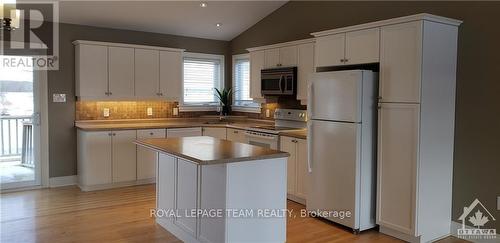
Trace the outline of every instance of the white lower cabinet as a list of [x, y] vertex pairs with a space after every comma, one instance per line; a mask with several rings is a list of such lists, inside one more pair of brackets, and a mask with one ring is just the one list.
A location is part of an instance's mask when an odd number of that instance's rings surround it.
[[383, 226], [388, 226], [407, 234], [414, 235], [415, 231], [416, 188], [417, 158], [418, 149], [419, 113], [419, 104], [381, 104], [379, 112], [378, 165], [378, 178], [377, 223]]
[[134, 142], [136, 139], [136, 130], [104, 131], [90, 131], [78, 130], [77, 146], [78, 182], [79, 187], [85, 191], [104, 189], [120, 186], [137, 184], [137, 171], [136, 146]]
[[280, 136], [280, 150], [284, 151], [289, 153], [287, 168], [287, 193], [289, 199], [297, 202], [305, 204], [306, 197], [307, 179], [307, 140], [284, 136]]
[[112, 134], [112, 182], [136, 181], [136, 148], [134, 142], [136, 139], [136, 130], [126, 130], [124, 131], [113, 131]]
[[90, 132], [79, 130], [77, 134], [77, 138], [78, 144], [77, 148], [78, 172], [78, 182], [80, 186], [90, 186], [102, 184], [107, 184], [112, 182], [112, 156], [111, 152], [112, 148], [112, 133], [109, 131], [96, 131]]
[[[137, 179], [140, 180], [154, 178], [155, 176], [155, 166], [157, 159], [158, 153], [145, 148], [141, 146], [137, 146]], [[137, 130], [137, 139], [158, 138], [166, 138], [166, 129], [147, 129], [145, 130]]]
[[243, 143], [247, 143], [247, 141], [244, 130], [235, 129], [231, 128], [227, 128], [227, 140], [235, 142]]
[[226, 132], [226, 128], [210, 127], [204, 127], [203, 126], [202, 131], [203, 136], [209, 136], [221, 139], [227, 139]]

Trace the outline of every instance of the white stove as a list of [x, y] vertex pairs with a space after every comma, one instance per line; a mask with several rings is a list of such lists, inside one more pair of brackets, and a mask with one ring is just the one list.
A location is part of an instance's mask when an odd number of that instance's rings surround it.
[[293, 131], [305, 129], [307, 125], [307, 116], [305, 110], [283, 109], [276, 109], [274, 115], [275, 121], [275, 125], [268, 125], [256, 126], [248, 128], [245, 134], [248, 143], [259, 146], [266, 147], [273, 149], [278, 149], [279, 141], [279, 133], [286, 131]]

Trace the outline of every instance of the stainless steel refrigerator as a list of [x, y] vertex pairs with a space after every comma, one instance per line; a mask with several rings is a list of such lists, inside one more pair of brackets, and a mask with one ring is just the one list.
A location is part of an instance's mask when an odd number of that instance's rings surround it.
[[[347, 71], [323, 72], [315, 73], [312, 77], [312, 81], [309, 87], [308, 106], [308, 175], [307, 208], [313, 216], [319, 216], [351, 228], [356, 232], [375, 227], [375, 213], [376, 133], [376, 100], [378, 75], [374, 72], [363, 70], [349, 70]], [[349, 211], [351, 217], [346, 217]]]

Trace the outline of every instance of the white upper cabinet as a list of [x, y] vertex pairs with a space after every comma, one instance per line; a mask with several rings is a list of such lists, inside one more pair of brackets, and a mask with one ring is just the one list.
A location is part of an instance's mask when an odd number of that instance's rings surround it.
[[273, 49], [268, 49], [264, 51], [265, 55], [265, 68], [272, 68], [279, 67], [280, 65], [280, 50], [277, 48]]
[[345, 34], [343, 33], [341, 34], [329, 35], [316, 38], [315, 59], [315, 63], [317, 67], [331, 66], [335, 66], [342, 65], [345, 55]]
[[108, 95], [108, 47], [100, 45], [93, 45], [81, 44], [76, 46], [76, 78], [75, 76], [76, 84], [76, 95], [80, 97], [85, 97], [89, 98], [98, 97], [104, 97]]
[[183, 72], [182, 61], [182, 52], [164, 51], [160, 51], [160, 74], [159, 81], [160, 79], [159, 88], [159, 95], [169, 99], [180, 100], [180, 93], [181, 95], [183, 77], [182, 76]]
[[349, 32], [346, 33], [345, 50], [345, 58], [344, 63], [349, 65], [353, 64], [374, 63], [379, 62], [379, 49], [380, 29], [378, 28], [369, 29]]
[[380, 32], [379, 28], [371, 28], [373, 29], [368, 29], [336, 34], [321, 36], [316, 39], [316, 66], [321, 67], [345, 65], [349, 65], [375, 63], [379, 61], [379, 38]]
[[396, 102], [419, 103], [420, 99], [421, 69], [422, 55], [422, 21], [405, 23], [381, 27], [380, 60], [380, 70], [379, 95], [382, 102]]
[[297, 46], [293, 45], [294, 46], [288, 46], [280, 48], [279, 49], [279, 62], [278, 66], [281, 67], [290, 67], [297, 66], [298, 53], [297, 52]]
[[254, 51], [250, 52], [250, 98], [255, 99], [259, 99], [263, 98], [262, 94], [261, 93], [261, 70], [265, 68], [265, 53], [264, 49], [259, 51]]
[[116, 47], [108, 47], [109, 65], [108, 63], [109, 73], [109, 91], [108, 95], [113, 98], [116, 97], [121, 98], [125, 98], [134, 96], [134, 48]]
[[135, 49], [135, 96], [140, 98], [144, 98], [157, 97], [159, 94], [159, 62], [160, 62], [158, 50], [140, 49]]
[[115, 43], [78, 40], [72, 42], [75, 46], [75, 65], [76, 95], [81, 100], [128, 100], [149, 98], [179, 100], [182, 86], [182, 63], [183, 49]]
[[307, 100], [308, 86], [310, 82], [309, 78], [314, 71], [314, 43], [304, 43], [306, 44], [301, 44], [297, 46], [298, 57], [297, 72], [297, 100]]

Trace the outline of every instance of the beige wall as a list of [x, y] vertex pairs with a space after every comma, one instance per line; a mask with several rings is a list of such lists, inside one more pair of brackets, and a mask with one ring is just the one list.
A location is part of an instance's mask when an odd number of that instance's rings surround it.
[[500, 195], [500, 90], [500, 80], [498, 72], [500, 65], [500, 33], [498, 25], [500, 21], [500, 2], [356, 2], [323, 1], [319, 2], [294, 2], [286, 4], [231, 41], [232, 54], [243, 53], [245, 48], [311, 37], [309, 33], [317, 31], [347, 26], [424, 12], [464, 20], [459, 32], [455, 138], [453, 196], [453, 220], [457, 220], [464, 207], [477, 198], [487, 207], [497, 220], [492, 224], [498, 229], [500, 225], [500, 211], [496, 210], [496, 197]]
[[[147, 45], [170, 47], [175, 48], [183, 48], [191, 52], [197, 52], [227, 55], [229, 50], [228, 42], [160, 34], [132, 31], [111, 29], [77, 25], [65, 24], [60, 24], [59, 52], [60, 54], [60, 69], [57, 71], [50, 71], [48, 75], [49, 84], [48, 82], [49, 98], [54, 93], [63, 93], [67, 94], [67, 103], [54, 103], [49, 100], [49, 177], [55, 177], [73, 175], [77, 174], [76, 167], [76, 131], [74, 126], [75, 116], [75, 99], [74, 60], [75, 62], [73, 41], [78, 39], [85, 40], [103, 41]], [[226, 59], [230, 58], [229, 54]], [[230, 70], [226, 67], [226, 71]]]

